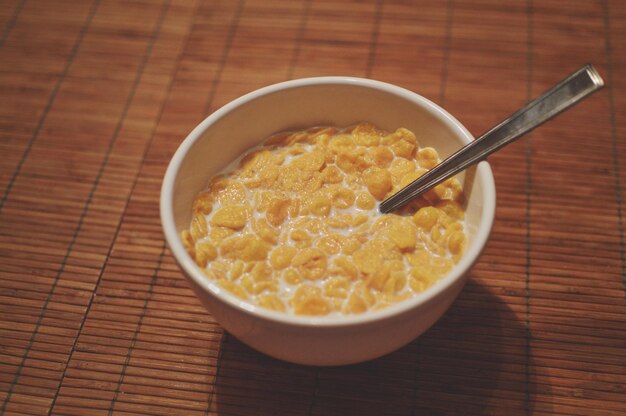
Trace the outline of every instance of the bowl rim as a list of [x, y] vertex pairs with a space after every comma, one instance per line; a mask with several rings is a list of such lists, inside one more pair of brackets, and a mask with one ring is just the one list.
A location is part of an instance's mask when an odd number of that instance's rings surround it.
[[474, 139], [470, 132], [455, 118], [437, 104], [410, 90], [385, 82], [364, 78], [341, 76], [326, 76], [289, 80], [257, 89], [231, 101], [208, 116], [193, 129], [178, 147], [166, 169], [162, 184], [160, 198], [160, 216], [165, 239], [175, 259], [187, 277], [191, 279], [210, 296], [247, 315], [276, 323], [307, 327], [339, 327], [369, 324], [397, 317], [434, 299], [463, 278], [478, 258], [486, 244], [493, 225], [496, 199], [494, 178], [488, 162], [482, 161], [477, 166], [476, 175], [483, 189], [482, 221], [477, 230], [473, 243], [452, 270], [425, 291], [385, 308], [356, 315], [303, 316], [269, 310], [240, 299], [218, 285], [204, 274], [187, 252], [184, 247], [175, 226], [173, 204], [173, 192], [176, 179], [182, 162], [194, 143], [200, 139], [208, 128], [232, 111], [243, 105], [265, 96], [286, 90], [306, 87], [328, 85], [347, 85], [372, 89], [400, 97], [432, 112], [455, 130], [467, 142]]

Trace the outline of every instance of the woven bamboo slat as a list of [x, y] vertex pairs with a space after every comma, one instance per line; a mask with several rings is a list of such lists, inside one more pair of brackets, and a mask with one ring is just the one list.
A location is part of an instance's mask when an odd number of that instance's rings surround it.
[[[407, 1], [261, 0], [0, 0], [0, 331], [0, 414], [13, 415], [266, 415], [493, 414], [522, 415], [624, 415], [626, 407], [626, 270], [624, 224], [626, 172], [626, 5], [618, 0], [586, 1], [529, 0], [521, 3], [490, 0]], [[221, 328], [196, 300], [164, 244], [157, 211], [161, 179], [169, 160], [184, 137], [201, 119], [237, 96], [271, 83], [308, 76], [345, 75], [375, 78], [414, 90], [445, 107], [477, 135], [587, 61], [596, 65], [608, 86], [586, 102], [490, 158], [498, 188], [498, 211], [491, 239], [459, 299], [439, 323], [405, 348], [371, 362], [340, 368], [312, 368], [283, 363], [251, 350]]]

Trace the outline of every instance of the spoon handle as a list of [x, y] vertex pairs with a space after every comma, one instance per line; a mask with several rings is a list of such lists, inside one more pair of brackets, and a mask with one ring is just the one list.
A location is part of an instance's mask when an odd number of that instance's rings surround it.
[[519, 138], [602, 87], [605, 83], [592, 65], [585, 65], [542, 95], [485, 133], [477, 139], [466, 145], [423, 175], [380, 204], [379, 208], [382, 213], [388, 213], [400, 207], [419, 195], [423, 193], [468, 167], [483, 160], [489, 155]]

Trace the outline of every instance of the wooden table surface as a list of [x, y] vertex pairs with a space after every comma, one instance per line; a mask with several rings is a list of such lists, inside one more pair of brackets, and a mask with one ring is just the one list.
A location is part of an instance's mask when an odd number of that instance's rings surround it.
[[[622, 1], [464, 0], [432, 1], [226, 0], [0, 0], [0, 415], [216, 414], [221, 415], [622, 415], [626, 414], [626, 327], [624, 214], [626, 187], [626, 3]], [[232, 99], [259, 87], [293, 78], [328, 75], [346, 75], [373, 78], [406, 87], [441, 104], [477, 135], [588, 61], [596, 65], [608, 86], [575, 108], [490, 158], [498, 189], [497, 214], [492, 237], [461, 296], [444, 318], [423, 336], [397, 352], [365, 364], [337, 368], [311, 368], [275, 361], [247, 347], [225, 332], [197, 302], [163, 242], [158, 213], [159, 184], [170, 157], [187, 133], [204, 117]]]

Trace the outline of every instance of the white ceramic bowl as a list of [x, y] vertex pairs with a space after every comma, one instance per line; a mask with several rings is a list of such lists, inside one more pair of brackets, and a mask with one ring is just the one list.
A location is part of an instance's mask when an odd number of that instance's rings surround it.
[[490, 167], [485, 161], [460, 176], [467, 197], [466, 224], [469, 242], [466, 252], [453, 271], [423, 293], [385, 309], [354, 316], [328, 317], [309, 317], [295, 316], [266, 310], [242, 301], [221, 288], [205, 276], [186, 252], [179, 235], [190, 223], [192, 202], [198, 192], [205, 188], [210, 178], [238, 156], [273, 133], [323, 125], [343, 127], [362, 121], [369, 121], [384, 129], [392, 131], [399, 127], [406, 127], [414, 132], [422, 146], [434, 146], [444, 158], [473, 139], [471, 134], [454, 118], [432, 102], [406, 89], [373, 80], [344, 77], [322, 77], [288, 81], [260, 89], [237, 99], [210, 115], [191, 132], [176, 152], [165, 174], [160, 201], [161, 218], [166, 240], [174, 256], [198, 297], [216, 320], [227, 330], [249, 346], [276, 358], [296, 363], [315, 365], [337, 365], [355, 363], [375, 358], [395, 350], [416, 338], [438, 320], [456, 298], [465, 283], [466, 273], [478, 258], [489, 236], [495, 212], [495, 187]]

